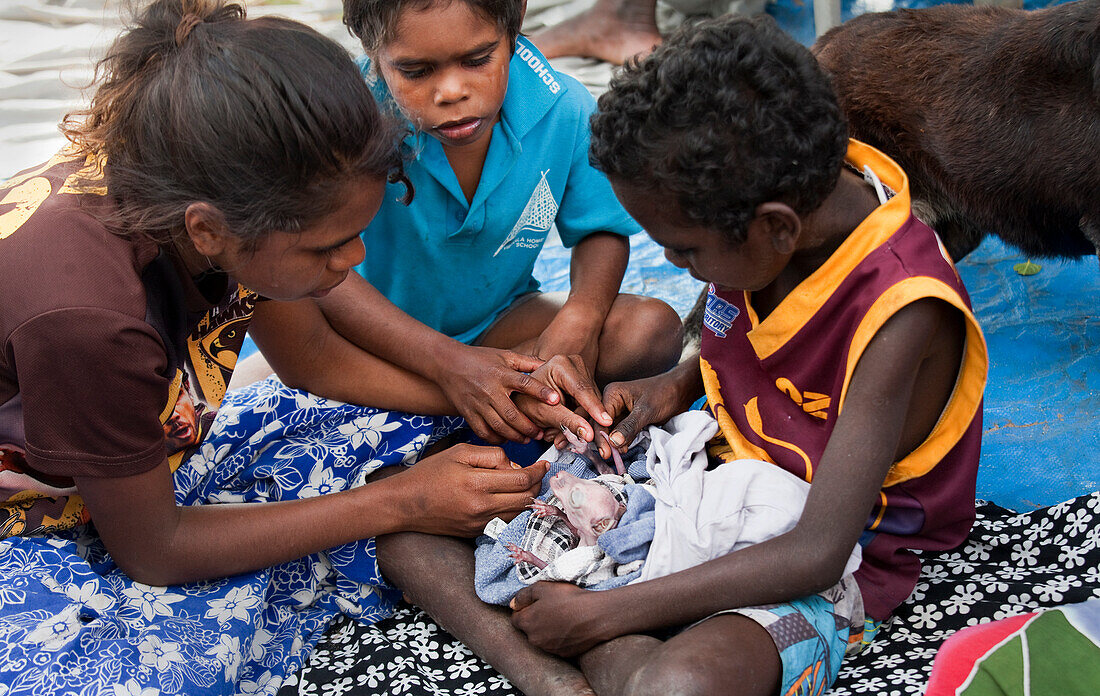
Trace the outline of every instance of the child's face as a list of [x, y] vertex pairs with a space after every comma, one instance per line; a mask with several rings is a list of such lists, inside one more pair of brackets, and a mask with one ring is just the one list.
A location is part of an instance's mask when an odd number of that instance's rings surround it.
[[750, 232], [744, 242], [736, 244], [721, 232], [686, 221], [674, 196], [666, 192], [639, 188], [611, 177], [612, 187], [617, 197], [627, 211], [664, 250], [665, 258], [677, 267], [687, 269], [696, 280], [713, 283], [720, 289], [757, 291], [766, 287], [776, 279], [788, 262], [790, 255], [779, 253], [765, 234]]
[[447, 148], [462, 148], [486, 143], [497, 120], [506, 91], [511, 48], [509, 38], [493, 24], [465, 2], [454, 0], [433, 4], [421, 9], [407, 8], [400, 13], [390, 40], [381, 46], [372, 59], [399, 107], [415, 126], [436, 138]]
[[224, 250], [214, 260], [241, 284], [270, 299], [286, 301], [308, 297], [321, 298], [344, 280], [352, 268], [363, 261], [366, 252], [359, 234], [369, 223], [380, 207], [385, 187], [385, 181], [371, 176], [347, 183], [347, 192], [340, 207], [299, 232], [274, 232], [264, 238], [253, 252], [243, 249], [238, 242], [228, 241]]

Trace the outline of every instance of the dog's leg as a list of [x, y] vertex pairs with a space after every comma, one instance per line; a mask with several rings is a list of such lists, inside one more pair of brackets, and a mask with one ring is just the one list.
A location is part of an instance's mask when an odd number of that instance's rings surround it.
[[940, 237], [948, 253], [953, 261], [957, 263], [977, 248], [986, 235], [986, 231], [981, 229], [969, 219], [956, 210], [951, 210], [943, 217], [936, 220], [932, 226]]

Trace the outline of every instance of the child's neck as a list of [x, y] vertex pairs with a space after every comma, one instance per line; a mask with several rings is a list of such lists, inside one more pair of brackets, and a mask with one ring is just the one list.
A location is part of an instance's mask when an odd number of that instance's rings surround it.
[[837, 186], [817, 209], [803, 219], [798, 250], [791, 257], [787, 265], [777, 278], [766, 288], [753, 294], [753, 306], [761, 320], [768, 314], [792, 291], [826, 262], [852, 233], [880, 204], [874, 190], [859, 176], [845, 168], [841, 173]]
[[874, 190], [861, 177], [845, 168], [842, 171], [836, 187], [819, 207], [803, 219], [803, 227], [799, 249], [792, 258], [790, 264], [805, 279], [826, 262], [852, 233], [880, 204]]
[[480, 181], [492, 135], [491, 131], [479, 141], [463, 147], [452, 147], [444, 145], [443, 150], [468, 203], [471, 203]]

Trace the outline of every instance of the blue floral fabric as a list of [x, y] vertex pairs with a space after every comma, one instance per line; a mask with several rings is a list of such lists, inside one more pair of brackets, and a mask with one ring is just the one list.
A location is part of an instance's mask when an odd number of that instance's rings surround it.
[[[134, 582], [117, 568], [90, 525], [59, 535], [11, 538], [0, 542], [0, 694], [147, 696], [158, 694], [274, 694], [287, 676], [298, 669], [331, 620], [341, 614], [368, 624], [390, 615], [400, 594], [384, 582], [376, 563], [372, 538], [256, 572], [214, 581], [159, 588]], [[361, 485], [369, 474], [384, 466], [414, 462], [428, 444], [463, 425], [461, 419], [426, 417], [352, 406], [290, 389], [273, 378], [226, 395], [211, 432], [198, 452], [175, 472], [176, 497], [181, 505], [252, 502], [306, 498]]]

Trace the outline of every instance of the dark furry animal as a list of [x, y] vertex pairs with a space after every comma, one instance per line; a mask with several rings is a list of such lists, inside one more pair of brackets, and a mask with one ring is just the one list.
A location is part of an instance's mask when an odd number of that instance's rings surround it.
[[1033, 257], [1076, 257], [1100, 253], [1100, 0], [1082, 0], [1033, 11], [954, 5], [862, 15], [824, 34], [811, 49], [832, 76], [853, 137], [875, 146], [894, 158], [908, 172], [916, 215], [938, 231], [953, 259], [960, 259], [975, 248], [988, 231]]

